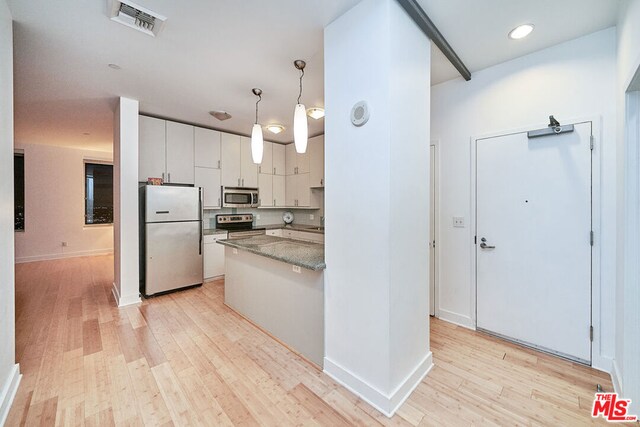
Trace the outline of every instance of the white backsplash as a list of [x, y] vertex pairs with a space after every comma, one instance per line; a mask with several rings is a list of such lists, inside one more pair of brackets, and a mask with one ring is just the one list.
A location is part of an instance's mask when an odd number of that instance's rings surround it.
[[[250, 213], [254, 215], [254, 225], [258, 226], [263, 225], [283, 224], [282, 215], [287, 210], [291, 211], [294, 215], [294, 224], [299, 224], [321, 226], [322, 209], [311, 210], [307, 209], [303, 210], [299, 209], [240, 209], [222, 208], [224, 209], [208, 210], [204, 210], [204, 224], [205, 228], [215, 228], [215, 216], [218, 214], [245, 213]], [[309, 218], [311, 214], [315, 217], [313, 219]], [[256, 218], [259, 214], [260, 218]]]

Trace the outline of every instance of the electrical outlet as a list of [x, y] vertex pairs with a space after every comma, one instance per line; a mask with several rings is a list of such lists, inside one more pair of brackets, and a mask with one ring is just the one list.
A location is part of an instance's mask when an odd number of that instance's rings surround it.
[[256, 214], [256, 220], [260, 220], [261, 218], [260, 214]]
[[238, 249], [237, 248], [233, 248], [233, 252], [234, 256], [236, 254], [238, 254]]
[[61, 241], [61, 246], [63, 247], [67, 247], [68, 245], [68, 243], [64, 241], [62, 243]]
[[465, 226], [465, 222], [464, 217], [458, 216], [454, 216], [453, 219], [453, 227], [464, 228]]
[[292, 268], [293, 272], [297, 273], [301, 273], [301, 267], [299, 266], [293, 265]]
[[310, 214], [309, 217], [310, 220], [314, 220], [315, 217], [314, 214]]

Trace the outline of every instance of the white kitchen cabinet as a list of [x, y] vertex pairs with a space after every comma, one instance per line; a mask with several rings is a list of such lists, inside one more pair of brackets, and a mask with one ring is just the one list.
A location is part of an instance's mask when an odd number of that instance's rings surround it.
[[286, 206], [286, 192], [285, 175], [273, 175], [272, 178], [273, 187], [272, 192], [272, 196], [274, 200], [274, 207], [282, 207]]
[[273, 175], [260, 173], [258, 177], [258, 185], [259, 193], [260, 207], [271, 207], [275, 206], [274, 202], [273, 191]]
[[165, 178], [166, 166], [166, 121], [146, 116], [139, 116], [139, 182], [146, 182], [148, 178]]
[[309, 147], [307, 147], [307, 151], [302, 154], [298, 154], [295, 149], [295, 144], [291, 143], [293, 144], [288, 144], [285, 148], [286, 174], [288, 175], [309, 173]]
[[195, 166], [220, 169], [221, 165], [221, 137], [220, 132], [213, 130], [197, 127], [196, 127], [194, 131], [195, 159]]
[[246, 137], [241, 137], [241, 164], [240, 168], [241, 174], [241, 186], [245, 187], [258, 188], [258, 170], [257, 166], [253, 161], [251, 153], [251, 139]]
[[194, 126], [168, 121], [166, 123], [166, 152], [167, 182], [171, 183], [188, 184], [194, 184]]
[[290, 175], [286, 176], [286, 181], [285, 185], [286, 189], [286, 193], [285, 198], [287, 207], [309, 207], [311, 198], [309, 184], [309, 173], [304, 174]]
[[320, 243], [324, 243], [324, 234], [308, 232], [298, 230], [284, 229], [282, 232], [282, 237], [292, 239]]
[[266, 235], [278, 237], [282, 237], [283, 235], [283, 230], [281, 229], [276, 229], [272, 230], [266, 230]]
[[[302, 174], [309, 173], [310, 171], [309, 148], [309, 144], [305, 152], [301, 154], [296, 153], [296, 158], [297, 174]], [[295, 143], [290, 145], [295, 146]], [[294, 150], [295, 152], [295, 147]]]
[[279, 175], [283, 176], [286, 175], [286, 162], [285, 145], [274, 143], [272, 145], [272, 157], [273, 175]]
[[204, 275], [205, 279], [221, 276], [225, 274], [225, 253], [223, 245], [216, 243], [219, 240], [226, 239], [227, 235], [226, 233], [222, 233], [218, 234], [205, 236], [204, 245]]
[[241, 141], [240, 136], [225, 133], [221, 133], [221, 157], [222, 185], [228, 187], [237, 187], [241, 186], [241, 173], [240, 169], [241, 165]]
[[309, 157], [310, 187], [314, 188], [319, 187], [324, 187], [324, 136], [320, 135], [309, 140], [308, 153], [309, 151]]
[[266, 174], [273, 175], [273, 143], [267, 142], [265, 140], [264, 145], [263, 158], [261, 163], [258, 167], [258, 174]]
[[203, 187], [203, 207], [206, 209], [216, 209], [221, 207], [221, 173], [220, 169], [195, 167], [195, 187]]

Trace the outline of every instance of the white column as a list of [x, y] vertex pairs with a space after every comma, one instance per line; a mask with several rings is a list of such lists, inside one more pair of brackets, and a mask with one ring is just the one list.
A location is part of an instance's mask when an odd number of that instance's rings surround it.
[[[326, 169], [325, 208], [327, 223], [325, 249], [327, 268], [325, 275], [325, 372], [390, 417], [432, 367], [432, 359], [429, 349], [428, 240], [429, 232], [430, 42], [395, 0], [364, 0], [325, 28], [325, 147]], [[370, 119], [363, 127], [356, 127], [349, 121], [352, 105], [363, 100], [370, 106]]]
[[138, 231], [139, 227], [138, 204], [138, 125], [139, 101], [121, 97], [118, 101], [114, 119], [114, 259], [115, 263], [113, 293], [119, 307], [141, 302], [139, 291], [139, 248]]

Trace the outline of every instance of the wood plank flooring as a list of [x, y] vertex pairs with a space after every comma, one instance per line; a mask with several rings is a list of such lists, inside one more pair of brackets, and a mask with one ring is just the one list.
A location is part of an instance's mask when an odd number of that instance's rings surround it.
[[328, 425], [458, 426], [471, 425], [572, 425], [605, 424], [603, 420], [591, 420], [590, 411], [596, 383], [611, 391], [609, 375], [437, 320], [431, 322], [431, 344], [436, 366], [394, 417], [390, 420], [223, 305], [223, 281], [208, 282], [203, 287], [147, 300], [143, 304], [118, 310], [111, 294], [113, 259], [110, 255], [20, 264], [16, 266], [16, 356], [24, 376], [6, 425], [84, 425], [88, 426], [129, 425], [169, 426], [198, 425]]

